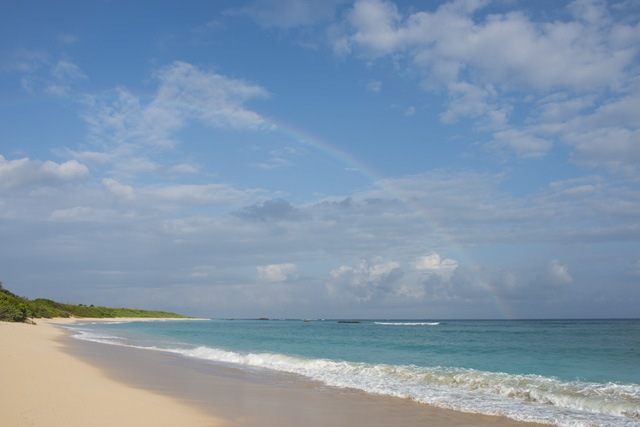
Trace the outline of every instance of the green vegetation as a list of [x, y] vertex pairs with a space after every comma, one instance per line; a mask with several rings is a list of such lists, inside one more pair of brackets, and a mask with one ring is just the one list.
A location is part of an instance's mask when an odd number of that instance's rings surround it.
[[74, 317], [95, 318], [116, 318], [123, 317], [146, 318], [188, 318], [185, 316], [169, 312], [119, 308], [96, 307], [92, 305], [88, 306], [81, 304], [77, 305], [60, 303], [47, 299], [38, 298], [34, 300], [30, 300], [24, 297], [20, 297], [3, 288], [0, 281], [0, 321], [17, 322], [27, 322], [32, 318]]

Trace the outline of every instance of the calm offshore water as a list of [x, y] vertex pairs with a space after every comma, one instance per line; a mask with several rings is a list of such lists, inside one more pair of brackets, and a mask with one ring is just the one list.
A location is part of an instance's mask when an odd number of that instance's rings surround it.
[[187, 357], [234, 365], [244, 369], [266, 369], [297, 374], [332, 386], [355, 388], [369, 393], [408, 398], [431, 405], [469, 412], [503, 415], [516, 420], [535, 421], [561, 426], [640, 426], [640, 319], [629, 320], [440, 321], [368, 320], [357, 323], [339, 323], [335, 320], [229, 320], [141, 322], [75, 325], [76, 337], [81, 339], [174, 352]]

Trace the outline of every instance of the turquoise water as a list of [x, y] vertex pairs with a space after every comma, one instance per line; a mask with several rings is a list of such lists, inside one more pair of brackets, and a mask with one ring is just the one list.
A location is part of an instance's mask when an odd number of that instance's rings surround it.
[[74, 326], [77, 338], [179, 353], [186, 357], [233, 365], [245, 369], [266, 369], [297, 374], [332, 386], [355, 388], [370, 393], [409, 398], [418, 402], [470, 412], [502, 415], [519, 420], [537, 421], [560, 426], [640, 426], [640, 320], [440, 321], [368, 320], [357, 323], [340, 323], [334, 320], [212, 320], [206, 321], [134, 322], [114, 324], [97, 324]]

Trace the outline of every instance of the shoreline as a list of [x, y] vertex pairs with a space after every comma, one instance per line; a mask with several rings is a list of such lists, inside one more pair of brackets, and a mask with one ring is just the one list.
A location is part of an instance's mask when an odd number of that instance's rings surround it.
[[361, 426], [470, 426], [533, 427], [541, 424], [525, 423], [501, 417], [465, 413], [433, 407], [404, 399], [372, 395], [353, 390], [332, 388], [294, 375], [285, 375], [259, 371], [251, 372], [186, 358], [172, 354], [78, 340], [71, 337], [69, 332], [55, 324], [66, 325], [86, 321], [136, 321], [141, 319], [121, 319], [39, 319], [37, 326], [21, 324], [0, 324], [0, 340], [4, 343], [0, 355], [0, 374], [11, 379], [0, 393], [0, 412], [9, 415], [10, 425], [20, 426], [27, 425], [71, 426], [78, 425], [160, 425], [292, 427], [301, 425], [346, 427]]
[[86, 318], [71, 317], [65, 318], [37, 319], [37, 324], [43, 323], [55, 325], [70, 325], [85, 322], [89, 322], [94, 323], [103, 322], [107, 323], [112, 322], [125, 322], [148, 321], [199, 321], [212, 320], [207, 318], [169, 318], [135, 317], [126, 317], [104, 318]]

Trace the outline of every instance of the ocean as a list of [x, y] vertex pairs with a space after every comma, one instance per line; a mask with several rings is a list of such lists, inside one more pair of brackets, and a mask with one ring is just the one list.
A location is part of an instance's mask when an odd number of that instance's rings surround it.
[[617, 320], [524, 320], [520, 321], [454, 320], [363, 320], [359, 321], [317, 320], [224, 320], [100, 323], [84, 323], [71, 326], [73, 336], [79, 339], [179, 354], [187, 360], [198, 359], [254, 372], [279, 372], [297, 375], [332, 387], [358, 389], [367, 393], [405, 398], [435, 406], [466, 412], [504, 416], [516, 420], [537, 422], [560, 426], [640, 426], [640, 319]]

